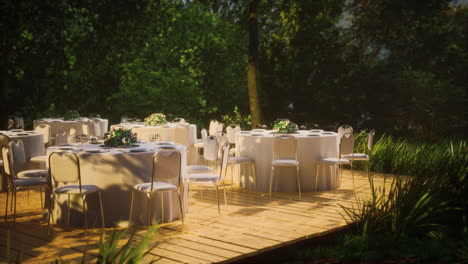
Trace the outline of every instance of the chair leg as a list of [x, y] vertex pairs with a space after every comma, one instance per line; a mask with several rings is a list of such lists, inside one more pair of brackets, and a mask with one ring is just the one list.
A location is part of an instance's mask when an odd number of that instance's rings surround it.
[[106, 227], [105, 226], [104, 213], [103, 214], [104, 208], [103, 210], [102, 196], [100, 191], [98, 189], [98, 193], [100, 205], [101, 219], [102, 224], [102, 228]]
[[353, 161], [350, 161], [351, 172], [352, 176], [353, 190], [355, 188], [355, 184], [353, 172]]
[[224, 198], [225, 206], [227, 206], [227, 199], [226, 196], [227, 198], [226, 193], [226, 187], [223, 179], [222, 184], [223, 184]]
[[67, 220], [68, 225], [70, 225], [70, 215], [71, 211], [70, 209], [71, 205], [70, 200], [70, 194], [67, 194], [68, 198], [67, 199], [67, 205], [68, 209]]
[[231, 165], [231, 191], [233, 191], [233, 183], [234, 185], [233, 180], [234, 166], [234, 165], [235, 164]]
[[131, 199], [130, 209], [129, 216], [129, 222], [128, 226], [131, 227], [132, 223], [131, 219], [132, 219], [133, 204], [134, 200], [134, 190], [132, 190]]
[[164, 215], [164, 194], [166, 193], [162, 192], [161, 195], [161, 223], [164, 223], [165, 220]]
[[147, 227], [148, 229], [151, 223], [150, 219], [151, 205], [151, 193], [147, 193], [148, 202], [147, 205]]
[[8, 204], [9, 196], [10, 190], [9, 192], [8, 186], [6, 192], [7, 192], [6, 197], [5, 212], [5, 222], [7, 222], [8, 210]]
[[269, 191], [269, 195], [271, 198], [272, 189], [272, 185], [274, 173], [274, 166], [272, 166], [270, 177], [270, 182]]
[[49, 209], [48, 222], [48, 234], [50, 234], [50, 224], [51, 218], [53, 221], [53, 215], [52, 217], [53, 212], [52, 207], [54, 199], [53, 193], [52, 195], [51, 193], [49, 200], [49, 206], [48, 211]]
[[44, 212], [44, 206], [42, 194], [42, 187], [40, 187], [39, 189], [40, 191], [40, 195], [41, 207], [43, 214]]
[[298, 188], [299, 196], [299, 200], [301, 197], [301, 187], [299, 173], [299, 166], [297, 166], [296, 174], [297, 178]]
[[318, 191], [318, 185], [319, 171], [320, 165], [319, 162], [316, 166], [316, 170], [315, 181], [315, 191]]
[[181, 196], [179, 191], [177, 191], [179, 202], [180, 215], [182, 222], [183, 225], [184, 223], [184, 218], [185, 218], [183, 210]]
[[218, 213], [220, 216], [220, 206], [219, 197], [218, 188], [217, 184], [215, 184], [216, 192], [217, 201], [218, 205]]
[[12, 197], [14, 200], [14, 204], [13, 217], [13, 221], [15, 224], [16, 219], [16, 215], [17, 203], [17, 198], [16, 189], [13, 193], [13, 197]]
[[85, 234], [87, 234], [87, 216], [86, 199], [86, 195], [83, 195], [82, 198], [82, 203], [84, 215], [84, 220]]

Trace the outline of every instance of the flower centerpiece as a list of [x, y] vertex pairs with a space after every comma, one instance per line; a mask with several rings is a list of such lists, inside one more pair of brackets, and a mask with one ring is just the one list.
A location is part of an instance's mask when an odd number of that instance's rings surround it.
[[273, 128], [277, 130], [278, 133], [287, 134], [296, 133], [298, 129], [298, 125], [286, 119], [279, 119], [281, 120], [277, 120], [274, 125]]
[[136, 143], [137, 141], [136, 134], [132, 134], [131, 130], [121, 128], [121, 129], [111, 131], [108, 135], [107, 133], [104, 143], [107, 146], [115, 147], [120, 146], [130, 146]]
[[160, 113], [154, 113], [144, 119], [145, 125], [150, 126], [156, 126], [165, 124], [167, 122], [166, 117], [164, 114]]
[[76, 120], [80, 118], [80, 115], [78, 111], [74, 110], [68, 110], [64, 115], [64, 120]]

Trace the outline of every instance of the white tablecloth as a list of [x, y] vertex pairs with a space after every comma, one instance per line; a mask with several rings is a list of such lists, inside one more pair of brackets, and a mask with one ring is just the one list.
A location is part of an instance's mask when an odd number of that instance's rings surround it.
[[[100, 145], [74, 145], [73, 147], [79, 156], [82, 184], [90, 184], [97, 185], [102, 193], [105, 221], [107, 227], [119, 225], [120, 222], [128, 222], [131, 197], [131, 192], [135, 184], [151, 181], [152, 162], [153, 156], [160, 149], [155, 143], [142, 143], [138, 145], [148, 150], [144, 152], [130, 152], [130, 149], [109, 148], [97, 147]], [[164, 222], [170, 222], [180, 218], [178, 197], [176, 193], [153, 194], [152, 204], [152, 224], [161, 219], [161, 198], [164, 194]], [[146, 225], [147, 199], [143, 193], [135, 192], [132, 222], [136, 225]], [[100, 226], [99, 207], [97, 195], [91, 195], [87, 198], [89, 203], [88, 226]], [[67, 224], [67, 210], [66, 195], [61, 195], [59, 201], [55, 204], [54, 215], [55, 221], [62, 224]], [[83, 218], [80, 198], [75, 197], [71, 216], [71, 225], [83, 226]], [[181, 145], [173, 145], [182, 153], [182, 176], [185, 177], [186, 159], [186, 147]], [[102, 149], [104, 153], [87, 153], [85, 149]], [[68, 147], [50, 147], [47, 152], [48, 156], [55, 150]], [[187, 195], [183, 191], [182, 196], [184, 208], [186, 210]]]
[[[137, 133], [137, 139], [144, 142], [150, 142], [155, 135], [157, 135], [157, 141], [173, 141], [173, 132], [174, 128], [178, 123], [169, 123], [165, 125], [159, 126], [145, 126], [144, 123], [137, 123], [123, 123], [111, 126], [111, 129], [117, 126], [125, 127], [123, 128], [127, 129], [131, 129], [133, 133]], [[188, 124], [188, 145], [187, 147], [189, 154], [187, 158], [189, 165], [195, 164], [198, 159], [198, 153], [194, 146], [197, 141], [196, 134], [197, 136], [197, 127], [193, 124]]]
[[[50, 126], [51, 130], [51, 136], [53, 137], [59, 132], [69, 132], [71, 128], [75, 129], [77, 134], [83, 134], [83, 125], [87, 123], [91, 130], [92, 128], [91, 124], [89, 119], [84, 117], [79, 120], [70, 121], [66, 121], [62, 119], [55, 119], [45, 118], [47, 119], [34, 120], [34, 128], [40, 124], [46, 124]], [[100, 118], [92, 118], [99, 120], [100, 128], [100, 136], [103, 137], [108, 131], [108, 120]]]
[[[298, 148], [298, 158], [300, 166], [299, 174], [301, 181], [301, 188], [303, 192], [338, 188], [340, 183], [339, 179], [335, 178], [335, 171], [329, 166], [325, 166], [319, 171], [320, 175], [317, 189], [315, 185], [317, 161], [322, 158], [333, 157], [337, 157], [338, 151], [337, 134], [333, 132], [315, 133], [308, 131], [301, 131], [293, 135], [297, 138]], [[255, 160], [258, 191], [268, 192], [272, 165], [274, 138], [275, 134], [271, 131], [266, 131], [262, 133], [253, 133], [249, 131], [241, 131], [237, 136], [236, 156], [241, 156], [253, 158]], [[296, 167], [284, 168], [277, 167], [273, 183], [273, 191], [284, 192], [297, 192]], [[254, 182], [241, 177], [241, 185], [253, 189], [255, 188]], [[244, 170], [240, 175], [245, 175]]]

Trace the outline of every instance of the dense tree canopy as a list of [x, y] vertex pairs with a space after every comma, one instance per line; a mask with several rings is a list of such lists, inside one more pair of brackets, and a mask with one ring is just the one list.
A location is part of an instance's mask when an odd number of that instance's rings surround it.
[[[122, 114], [143, 118], [154, 111], [184, 117], [193, 122], [206, 125], [209, 119], [231, 114], [236, 106], [245, 117], [250, 113], [247, 90], [248, 32], [248, 1], [232, 0], [192, 1], [162, 0], [65, 0], [61, 1], [5, 0], [0, 3], [1, 57], [1, 84], [0, 101], [2, 125], [8, 115], [19, 114], [29, 121], [42, 116], [62, 114], [68, 109], [75, 109], [84, 114], [94, 112], [117, 122]], [[315, 1], [260, 0], [258, 7], [258, 85], [264, 123], [269, 124], [278, 117], [287, 117], [300, 124], [327, 126], [339, 123], [347, 123], [360, 128], [373, 128], [410, 137], [429, 138], [447, 135], [463, 135], [467, 128], [468, 94], [468, 8], [443, 0], [418, 1], [412, 0], [356, 1], [337, 0]]]

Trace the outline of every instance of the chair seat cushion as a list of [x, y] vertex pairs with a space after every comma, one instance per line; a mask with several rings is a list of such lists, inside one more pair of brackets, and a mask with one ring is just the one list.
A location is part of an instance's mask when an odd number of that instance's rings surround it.
[[362, 153], [354, 153], [350, 154], [343, 155], [341, 156], [345, 159], [352, 160], [369, 160], [369, 155]]
[[216, 170], [208, 166], [194, 165], [190, 166], [187, 166], [186, 168], [186, 172], [189, 174], [199, 174], [212, 173], [216, 172], [214, 171]]
[[247, 157], [231, 157], [228, 159], [228, 163], [231, 164], [248, 163], [253, 162], [255, 161], [251, 158]]
[[188, 176], [186, 180], [189, 182], [215, 182], [219, 180], [220, 178], [220, 176], [215, 174], [192, 174]]
[[275, 166], [299, 166], [299, 161], [292, 159], [280, 159], [278, 160], [273, 160], [272, 165]]
[[[71, 185], [66, 185], [55, 189], [55, 193], [62, 194], [79, 194], [80, 192], [79, 185], [77, 184], [69, 184]], [[81, 185], [82, 191], [83, 194], [92, 193], [98, 191], [98, 187], [95, 185]]]
[[[177, 186], [175, 186], [175, 185], [163, 182], [153, 182], [153, 192], [162, 191], [172, 191], [177, 190]], [[151, 192], [151, 182], [147, 183], [143, 183], [135, 185], [134, 188], [139, 191], [144, 192]]]
[[37, 157], [33, 157], [29, 160], [32, 162], [39, 163], [46, 163], [46, 158], [47, 160], [46, 156], [35, 156]]
[[349, 160], [347, 159], [339, 158], [341, 159], [335, 158], [324, 158], [319, 161], [319, 163], [324, 164], [328, 164], [332, 165], [337, 164], [350, 164]]
[[204, 147], [203, 142], [198, 142], [193, 145], [197, 148], [203, 148]]
[[14, 185], [17, 187], [24, 187], [39, 186], [43, 185], [44, 186], [48, 186], [47, 179], [45, 178], [41, 178], [37, 177], [33, 178], [29, 177], [30, 178], [18, 178], [14, 179]]
[[19, 172], [17, 175], [20, 178], [42, 177], [44, 177], [47, 175], [47, 171], [45, 170], [38, 169], [36, 170], [27, 170]]

